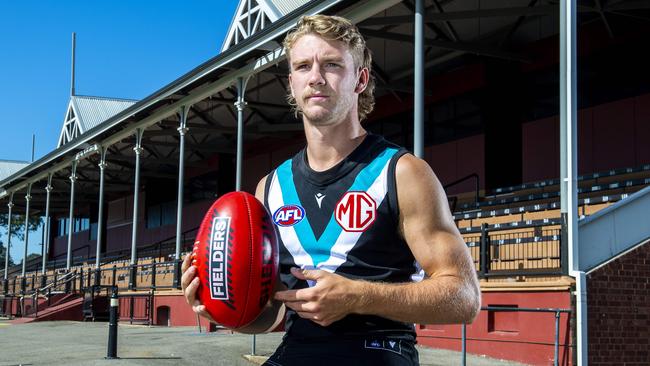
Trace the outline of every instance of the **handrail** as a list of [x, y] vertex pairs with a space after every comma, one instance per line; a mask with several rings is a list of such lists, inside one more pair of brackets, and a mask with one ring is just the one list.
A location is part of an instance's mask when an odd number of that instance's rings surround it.
[[[443, 186], [443, 190], [447, 191], [447, 189], [451, 187], [459, 184], [470, 179], [475, 179], [475, 193], [474, 197], [475, 199], [475, 203], [478, 204], [479, 200], [479, 186], [480, 178], [478, 174], [477, 173], [473, 173], [471, 174], [466, 176]], [[454, 213], [457, 200], [458, 199], [454, 199], [453, 207], [452, 207], [451, 211]], [[456, 196], [453, 197], [456, 198]]]
[[[90, 245], [88, 244], [85, 245], [75, 249], [73, 249], [71, 253], [73, 254], [73, 253], [82, 249], [87, 249], [87, 252], [86, 257], [89, 257], [90, 255]], [[56, 259], [62, 256], [67, 255], [67, 253], [63, 253], [54, 257], [53, 258], [53, 262], [54, 260], [55, 264], [59, 261]], [[71, 256], [71, 265], [74, 264], [74, 256]], [[56, 267], [53, 268], [56, 269]]]
[[[489, 306], [480, 308], [481, 311], [508, 312], [536, 312], [555, 313], [554, 322], [555, 329], [554, 334], [554, 352], [553, 365], [555, 366], [559, 365], [559, 350], [560, 344], [559, 340], [560, 334], [560, 314], [565, 313], [570, 314], [572, 309], [552, 308], [528, 308], [506, 307], [500, 307]], [[461, 365], [466, 366], [467, 342], [467, 332], [466, 330], [467, 324], [463, 323], [461, 326]]]

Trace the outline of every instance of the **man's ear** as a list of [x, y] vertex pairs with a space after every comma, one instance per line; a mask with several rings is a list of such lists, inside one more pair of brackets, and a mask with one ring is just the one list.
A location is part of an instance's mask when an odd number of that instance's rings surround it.
[[355, 88], [355, 92], [359, 94], [361, 94], [366, 88], [368, 84], [369, 80], [369, 72], [368, 68], [360, 68], [356, 87]]

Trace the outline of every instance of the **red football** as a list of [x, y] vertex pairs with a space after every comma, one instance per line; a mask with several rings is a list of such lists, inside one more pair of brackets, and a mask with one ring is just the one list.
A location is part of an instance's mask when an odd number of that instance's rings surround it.
[[255, 320], [269, 300], [273, 297], [274, 285], [278, 275], [278, 242], [276, 232], [267, 210], [253, 195], [239, 191], [226, 194], [215, 201], [206, 214], [200, 226], [194, 246], [194, 261], [200, 281], [198, 296], [214, 320], [225, 327], [235, 330], [245, 326]]

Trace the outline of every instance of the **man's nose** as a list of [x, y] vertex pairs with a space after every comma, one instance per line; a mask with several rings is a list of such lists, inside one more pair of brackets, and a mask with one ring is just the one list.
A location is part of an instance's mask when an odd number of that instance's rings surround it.
[[324, 85], [326, 82], [324, 77], [322, 73], [322, 69], [320, 65], [318, 63], [314, 63], [311, 68], [309, 78], [309, 84], [310, 86], [317, 85]]

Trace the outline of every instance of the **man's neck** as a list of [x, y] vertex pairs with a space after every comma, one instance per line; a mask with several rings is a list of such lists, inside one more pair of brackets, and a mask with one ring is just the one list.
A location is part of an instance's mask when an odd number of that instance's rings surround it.
[[361, 144], [368, 132], [363, 129], [358, 121], [350, 121], [329, 126], [314, 126], [304, 121], [307, 144], [306, 150], [309, 166], [316, 171], [324, 171], [331, 168], [337, 164], [350, 154], [355, 148]]

